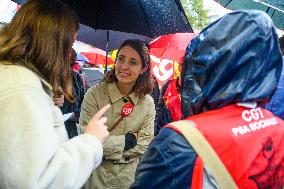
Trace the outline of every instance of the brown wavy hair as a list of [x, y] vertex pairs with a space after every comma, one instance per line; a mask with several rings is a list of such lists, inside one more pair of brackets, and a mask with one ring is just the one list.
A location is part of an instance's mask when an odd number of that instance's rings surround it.
[[[153, 86], [152, 78], [151, 74], [150, 57], [149, 51], [148, 47], [146, 43], [140, 40], [134, 39], [125, 40], [118, 50], [115, 61], [116, 62], [120, 51], [123, 47], [128, 46], [129, 46], [135, 50], [139, 55], [142, 61], [142, 69], [146, 69], [146, 71], [141, 75], [139, 75], [133, 88], [134, 93], [137, 95], [141, 98], [145, 96], [146, 94], [150, 94], [152, 92]], [[107, 83], [111, 83], [115, 81], [117, 81], [117, 79], [115, 75], [115, 66], [113, 69], [106, 73], [106, 74], [103, 80]]]
[[0, 33], [0, 61], [6, 61], [10, 64], [14, 64], [23, 66], [29, 69], [44, 79], [53, 86], [54, 91], [59, 90], [60, 86], [61, 86], [68, 100], [73, 100], [72, 91], [72, 84], [69, 73], [70, 57], [72, 46], [74, 41], [74, 37], [79, 27], [79, 22], [75, 13], [59, 0], [28, 0], [17, 12], [10, 23], [3, 27]]

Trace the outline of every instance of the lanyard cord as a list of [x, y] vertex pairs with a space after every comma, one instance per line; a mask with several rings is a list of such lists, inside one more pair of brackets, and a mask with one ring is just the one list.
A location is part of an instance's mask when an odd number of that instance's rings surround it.
[[[107, 131], [112, 132], [119, 124], [119, 122], [120, 124], [123, 119], [125, 117], [121, 115], [119, 119], [115, 122], [114, 126]], [[123, 101], [126, 103], [124, 105], [128, 103], [129, 102], [134, 105], [134, 104], [130, 98], [127, 98], [123, 97]]]

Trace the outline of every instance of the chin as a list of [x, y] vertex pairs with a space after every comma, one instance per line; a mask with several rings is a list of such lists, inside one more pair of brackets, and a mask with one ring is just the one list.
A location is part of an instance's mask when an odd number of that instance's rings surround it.
[[127, 80], [129, 79], [118, 78], [118, 82], [122, 84], [131, 84], [134, 82], [132, 81]]
[[119, 83], [124, 84], [128, 84], [133, 83], [125, 80], [118, 80]]

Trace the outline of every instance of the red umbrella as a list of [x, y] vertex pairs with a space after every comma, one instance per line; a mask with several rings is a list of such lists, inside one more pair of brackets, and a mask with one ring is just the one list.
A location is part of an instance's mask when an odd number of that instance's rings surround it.
[[106, 60], [107, 58], [107, 65], [109, 66], [114, 64], [114, 60], [110, 57], [108, 56], [106, 57], [106, 52], [100, 49], [96, 48], [93, 48], [91, 49], [87, 52], [83, 52], [79, 53], [81, 54], [88, 58], [89, 60], [89, 62], [88, 63], [99, 66], [105, 66], [106, 64]]
[[159, 58], [168, 59], [176, 61], [179, 61], [184, 55], [186, 48], [190, 42], [195, 36], [195, 34], [193, 33], [176, 33], [174, 34], [170, 34], [161, 36], [157, 38], [150, 42], [150, 54], [155, 56]]
[[177, 33], [175, 34], [170, 34], [161, 36], [157, 38], [150, 42], [151, 65], [153, 74], [157, 78], [159, 85], [163, 85], [167, 80], [172, 79], [174, 78], [175, 70], [178, 76], [177, 70], [178, 64], [180, 64], [185, 53], [185, 51], [187, 47], [191, 40], [195, 37], [195, 33]]

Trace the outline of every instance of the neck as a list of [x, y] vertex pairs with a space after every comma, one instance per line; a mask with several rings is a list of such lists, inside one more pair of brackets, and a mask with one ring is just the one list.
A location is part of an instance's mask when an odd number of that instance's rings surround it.
[[132, 92], [132, 87], [133, 89], [134, 84], [122, 84], [118, 82], [117, 81], [117, 85], [119, 90], [122, 95], [127, 96]]

